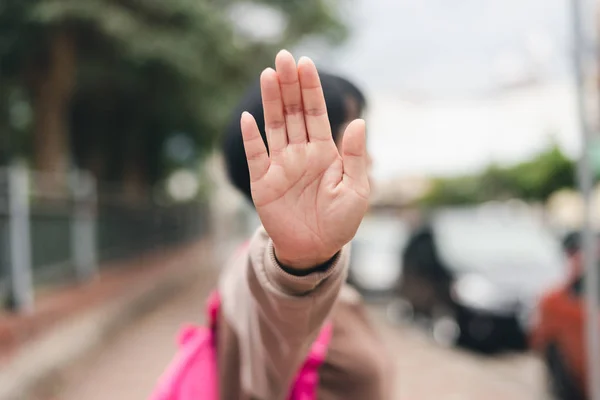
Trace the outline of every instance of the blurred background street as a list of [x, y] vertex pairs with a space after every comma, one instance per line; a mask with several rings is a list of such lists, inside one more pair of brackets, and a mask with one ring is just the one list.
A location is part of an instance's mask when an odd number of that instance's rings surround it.
[[[543, 369], [539, 360], [530, 355], [511, 355], [490, 359], [455, 350], [440, 348], [419, 331], [407, 326], [401, 327], [390, 327], [380, 307], [372, 306], [372, 315], [394, 355], [397, 371], [396, 388], [396, 399], [457, 399], [474, 400], [483, 398], [496, 399], [547, 399], [548, 395], [543, 384]], [[50, 393], [38, 394], [40, 400], [61, 399], [68, 400], [87, 399], [92, 400], [108, 398], [118, 400], [147, 398], [157, 378], [171, 358], [175, 350], [174, 338], [183, 321], [194, 321], [201, 323], [203, 314], [202, 303], [211, 283], [210, 278], [190, 287], [122, 332], [84, 360], [73, 366], [47, 389]]]
[[[348, 282], [361, 293], [396, 365], [395, 399], [519, 399], [600, 400], [586, 395], [590, 382], [600, 382], [593, 369], [585, 330], [598, 324], [586, 314], [590, 283], [582, 258], [582, 232], [587, 223], [600, 239], [600, 137], [598, 133], [597, 0], [581, 0], [583, 38], [576, 42], [570, 0], [301, 0], [212, 1], [206, 0], [4, 0], [0, 5], [0, 400], [144, 400], [175, 352], [176, 334], [184, 323], [204, 323], [204, 302], [227, 259], [260, 223], [251, 205], [229, 183], [222, 150], [224, 132], [240, 117], [235, 105], [282, 48], [313, 58], [320, 70], [339, 75], [356, 84], [364, 96], [374, 188], [371, 207], [353, 242]], [[578, 87], [573, 66], [577, 42], [584, 65], [583, 82]], [[582, 193], [582, 165], [590, 167], [591, 194]], [[586, 214], [586, 203], [596, 213]]]

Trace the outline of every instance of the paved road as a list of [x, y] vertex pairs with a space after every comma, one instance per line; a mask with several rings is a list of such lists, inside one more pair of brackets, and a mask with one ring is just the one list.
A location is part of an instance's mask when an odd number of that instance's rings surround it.
[[409, 327], [392, 327], [388, 325], [381, 310], [373, 309], [373, 316], [390, 348], [390, 353], [395, 355], [397, 376], [396, 383], [396, 399], [405, 400], [506, 400], [547, 400], [551, 397], [546, 392], [544, 368], [538, 359], [528, 354], [519, 354], [491, 357], [481, 356], [456, 349], [442, 348], [433, 343], [431, 339], [415, 328]]
[[[411, 328], [393, 328], [386, 324], [381, 311], [374, 307], [373, 315], [390, 347], [391, 352], [395, 355], [398, 374], [396, 399], [405, 400], [468, 400], [493, 399], [530, 400], [547, 399], [542, 390], [542, 366], [532, 356], [510, 356], [499, 358], [484, 358], [448, 349], [438, 348], [419, 332]], [[201, 321], [203, 298], [212, 282], [198, 282], [114, 338], [105, 347], [64, 374], [63, 380], [57, 383], [55, 395], [47, 398], [66, 400], [144, 400], [151, 389], [156, 378], [170, 359], [175, 349], [173, 338], [182, 321]]]

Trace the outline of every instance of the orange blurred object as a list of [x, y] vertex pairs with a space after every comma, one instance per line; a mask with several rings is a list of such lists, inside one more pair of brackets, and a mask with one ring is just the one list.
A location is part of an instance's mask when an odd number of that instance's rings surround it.
[[536, 323], [531, 335], [531, 346], [543, 357], [551, 378], [551, 387], [558, 399], [572, 400], [585, 399], [585, 395], [587, 384], [586, 344], [584, 338], [586, 321], [585, 319], [584, 279], [580, 252], [569, 256], [570, 273], [566, 283], [548, 292], [541, 300], [538, 306]]

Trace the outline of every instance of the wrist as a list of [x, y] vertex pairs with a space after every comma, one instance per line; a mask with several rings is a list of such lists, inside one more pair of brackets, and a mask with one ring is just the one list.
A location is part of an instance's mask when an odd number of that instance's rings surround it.
[[321, 254], [317, 255], [313, 254], [301, 256], [299, 255], [291, 255], [284, 252], [279, 249], [274, 245], [273, 249], [275, 257], [279, 264], [293, 270], [303, 271], [317, 268], [328, 263], [338, 254], [340, 250], [334, 252]]

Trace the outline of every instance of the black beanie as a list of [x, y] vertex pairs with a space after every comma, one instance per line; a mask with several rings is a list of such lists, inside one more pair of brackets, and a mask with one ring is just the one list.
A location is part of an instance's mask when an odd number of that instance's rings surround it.
[[[254, 116], [265, 144], [267, 145], [264, 116], [260, 87], [260, 83], [256, 82], [248, 91], [233, 114], [224, 134], [222, 145], [227, 173], [232, 184], [243, 193], [248, 200], [252, 203], [249, 173], [240, 126], [240, 119], [242, 111], [247, 111]], [[344, 99], [344, 90], [341, 86], [339, 78], [325, 73], [319, 73], [325, 99], [330, 125], [334, 140], [336, 140], [340, 130], [346, 119], [346, 111]]]

